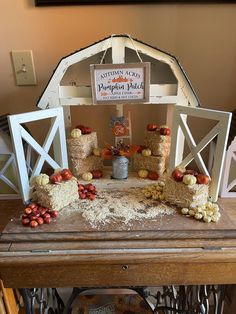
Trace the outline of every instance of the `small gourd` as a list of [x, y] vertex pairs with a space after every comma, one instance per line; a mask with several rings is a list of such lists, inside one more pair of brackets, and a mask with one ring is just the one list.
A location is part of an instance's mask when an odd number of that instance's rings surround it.
[[187, 185], [192, 185], [196, 184], [197, 180], [195, 176], [191, 175], [187, 174], [189, 175], [184, 175], [183, 179], [183, 183]]
[[142, 169], [141, 168], [138, 172], [138, 176], [141, 178], [147, 178], [148, 176], [148, 172], [149, 174], [148, 170]]
[[82, 178], [83, 180], [88, 181], [92, 180], [93, 176], [91, 172], [86, 172], [82, 174]]
[[185, 215], [189, 214], [189, 209], [187, 208], [182, 208], [181, 211], [182, 214]]
[[37, 185], [44, 186], [48, 184], [50, 180], [49, 181], [49, 176], [46, 174], [41, 174], [35, 178], [35, 181]]
[[82, 134], [81, 130], [77, 128], [76, 128], [72, 130], [71, 133], [71, 137], [74, 138], [79, 138]]
[[94, 148], [93, 151], [93, 155], [96, 156], [101, 156], [101, 149], [99, 148]]
[[143, 149], [142, 151], [142, 155], [148, 157], [146, 156], [151, 156], [152, 153], [150, 149], [146, 148], [148, 149]]

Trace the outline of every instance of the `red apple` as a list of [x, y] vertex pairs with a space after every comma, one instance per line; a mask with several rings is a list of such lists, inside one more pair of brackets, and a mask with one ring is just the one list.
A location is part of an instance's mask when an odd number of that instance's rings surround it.
[[53, 184], [60, 183], [63, 179], [60, 173], [55, 173], [51, 175], [50, 178], [50, 182]]
[[175, 181], [180, 182], [183, 180], [184, 173], [181, 171], [177, 169], [175, 169], [172, 173], [172, 177], [173, 177]]
[[91, 127], [86, 126], [82, 125], [79, 125], [75, 127], [80, 129], [82, 134], [90, 134], [92, 131]]
[[50, 218], [51, 217], [50, 213], [45, 213], [45, 214], [41, 216], [44, 218]]
[[83, 191], [85, 189], [83, 184], [78, 184], [78, 191]]
[[32, 215], [31, 217], [30, 215], [30, 221], [34, 221], [35, 220], [36, 221], [38, 217], [36, 215]]
[[27, 206], [24, 210], [25, 214], [29, 215], [30, 214], [32, 213], [32, 209], [28, 207]]
[[81, 199], [85, 199], [86, 198], [86, 194], [81, 192], [79, 192], [80, 197]]
[[157, 173], [158, 172], [150, 171], [148, 174], [148, 178], [151, 180], [158, 180], [159, 176]]
[[61, 177], [62, 175], [63, 180], [67, 180], [66, 181], [71, 179], [72, 178], [72, 174], [70, 170], [68, 169], [63, 169], [60, 173]]
[[38, 210], [40, 213], [42, 217], [47, 211], [48, 210], [44, 207], [41, 207], [41, 205], [38, 209]]
[[92, 132], [92, 131], [91, 127], [85, 127], [81, 130], [82, 134], [91, 134]]
[[54, 210], [50, 211], [50, 213], [51, 217], [55, 218], [58, 217], [59, 213], [57, 212], [59, 211]]
[[89, 198], [92, 202], [95, 198], [97, 196], [94, 194], [90, 194], [89, 197]]
[[38, 226], [38, 222], [36, 220], [32, 220], [30, 223], [30, 225], [32, 228], [36, 228]]
[[171, 132], [169, 128], [160, 128], [160, 135], [162, 135], [169, 136]]
[[25, 218], [23, 219], [22, 220], [22, 224], [26, 226], [27, 225], [29, 225], [30, 221], [30, 219], [29, 218]]
[[91, 171], [92, 174], [94, 179], [98, 179], [102, 177], [103, 176], [103, 172], [100, 170], [95, 170]]
[[35, 203], [31, 203], [27, 205], [29, 206], [28, 207], [32, 209], [35, 208], [37, 208], [39, 206]]
[[206, 175], [202, 174], [198, 174], [197, 179], [197, 183], [200, 184], [206, 184], [206, 186], [209, 182], [209, 177]]
[[48, 224], [51, 223], [51, 217], [45, 217], [44, 219], [44, 223]]
[[87, 184], [84, 186], [85, 190], [86, 192], [86, 190], [92, 192], [90, 191], [94, 191], [96, 189], [94, 185], [90, 183], [88, 184]]
[[39, 225], [42, 225], [44, 223], [44, 219], [42, 217], [38, 217], [36, 220]]
[[147, 126], [147, 130], [150, 131], [157, 131], [155, 130], [159, 127], [157, 125], [153, 123], [149, 123]]
[[33, 207], [32, 210], [33, 213], [36, 213], [38, 211], [38, 207]]

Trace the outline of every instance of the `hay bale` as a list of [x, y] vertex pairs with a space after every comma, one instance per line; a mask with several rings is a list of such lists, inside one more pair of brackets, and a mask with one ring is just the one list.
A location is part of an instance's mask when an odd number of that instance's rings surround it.
[[92, 171], [93, 170], [102, 170], [103, 168], [103, 161], [101, 157], [92, 155], [85, 158], [86, 159], [78, 158], [71, 158], [72, 172], [74, 176], [78, 177], [82, 175], [83, 173]]
[[93, 149], [97, 147], [98, 145], [97, 137], [97, 133], [95, 132], [90, 133], [92, 134], [86, 134], [82, 135], [78, 138], [73, 138], [67, 139], [68, 149], [69, 156], [72, 158], [76, 158], [83, 159], [87, 157], [92, 154]]
[[141, 169], [145, 169], [149, 171], [155, 171], [160, 175], [162, 175], [164, 172], [166, 168], [166, 159], [165, 157], [153, 156], [144, 156], [141, 154], [135, 154], [133, 157], [133, 165], [134, 171], [137, 171]]
[[156, 156], [160, 156], [165, 157], [169, 156], [170, 151], [171, 137], [169, 136], [160, 135], [159, 130], [155, 131], [147, 131], [145, 139], [145, 145], [152, 151], [152, 155]]
[[78, 198], [78, 192], [77, 179], [73, 177], [71, 180], [60, 182], [62, 183], [54, 184], [48, 184], [44, 186], [36, 185], [35, 186], [35, 190], [33, 194], [36, 201], [44, 207], [55, 210], [59, 210], [73, 202], [77, 200]]
[[171, 177], [167, 177], [165, 183], [165, 185], [163, 189], [163, 193], [165, 201], [177, 206], [180, 207], [194, 208], [198, 206], [203, 206], [208, 200], [209, 190], [209, 186], [204, 184], [201, 184], [187, 185], [182, 182], [177, 182]]

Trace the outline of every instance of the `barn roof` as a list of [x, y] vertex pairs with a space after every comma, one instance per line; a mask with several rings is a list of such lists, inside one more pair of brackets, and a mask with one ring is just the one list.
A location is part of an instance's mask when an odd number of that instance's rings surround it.
[[[59, 98], [59, 90], [60, 82], [68, 68], [72, 65], [80, 62], [90, 57], [96, 53], [101, 52], [107, 49], [107, 48], [112, 48], [112, 45], [108, 47], [110, 39], [113, 38], [129, 39], [131, 37], [126, 34], [119, 35], [114, 35], [107, 37], [95, 42], [92, 44], [75, 51], [72, 53], [63, 57], [59, 62], [53, 72], [44, 90], [38, 100], [37, 106], [43, 109], [52, 107], [56, 107], [61, 105]], [[195, 107], [200, 105], [200, 102], [194, 89], [184, 69], [177, 58], [171, 54], [153, 46], [149, 44], [145, 43], [138, 39], [132, 39], [133, 43], [137, 45], [137, 49], [139, 53], [143, 53], [148, 56], [150, 56], [158, 60], [160, 55], [160, 60], [166, 63], [170, 66], [178, 80], [181, 81], [181, 89], [185, 89], [184, 93], [186, 97], [189, 97], [189, 106], [193, 106]], [[155, 52], [158, 52], [158, 56], [155, 58]], [[134, 49], [131, 44], [128, 48]]]

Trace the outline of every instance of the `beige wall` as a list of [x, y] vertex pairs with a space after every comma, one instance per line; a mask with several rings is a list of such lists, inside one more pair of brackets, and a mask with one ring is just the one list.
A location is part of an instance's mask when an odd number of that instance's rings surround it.
[[[47, 7], [34, 7], [34, 0], [0, 0], [0, 36], [1, 40], [0, 53], [0, 114], [8, 112], [15, 113], [34, 110], [36, 102], [53, 71], [61, 57], [114, 33], [130, 33], [133, 37], [172, 53], [179, 59], [187, 73], [204, 107], [215, 108], [225, 110], [231, 110], [235, 108], [236, 90], [235, 86], [236, 60], [236, 4], [214, 4], [210, 5], [198, 4], [168, 5], [158, 4], [144, 5], [110, 5]], [[20, 87], [15, 84], [9, 51], [19, 49], [33, 49], [38, 85], [34, 86]], [[135, 112], [135, 123], [138, 128], [142, 124], [140, 115]], [[86, 109], [86, 116], [89, 121], [93, 114]], [[108, 124], [109, 120], [103, 122]]]

